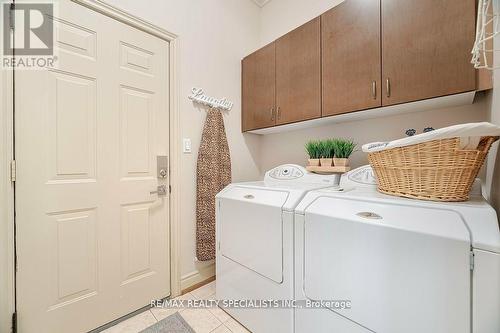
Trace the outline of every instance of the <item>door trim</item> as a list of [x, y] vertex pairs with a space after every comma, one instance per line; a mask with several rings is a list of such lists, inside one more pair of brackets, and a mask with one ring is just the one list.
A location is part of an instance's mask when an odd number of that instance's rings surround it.
[[169, 42], [175, 40], [178, 36], [144, 20], [136, 16], [126, 12], [116, 7], [106, 3], [101, 0], [70, 0], [72, 1], [107, 16], [152, 35]]
[[[181, 295], [180, 259], [180, 163], [181, 159], [180, 142], [180, 131], [178, 59], [178, 36], [122, 10], [98, 0], [70, 0], [76, 3], [164, 40], [169, 43], [169, 69], [170, 145], [169, 149], [170, 159], [170, 183], [171, 187], [170, 202], [170, 297]], [[0, 238], [0, 274], [0, 294], [8, 297], [0, 297], [0, 332], [11, 332], [11, 318], [15, 310], [15, 257], [14, 184], [10, 178], [10, 164], [14, 157], [14, 107], [13, 100], [14, 74], [12, 70], [0, 70], [0, 106]]]
[[179, 90], [178, 65], [178, 36], [164, 29], [100, 0], [70, 0], [72, 1], [121, 22], [164, 40], [169, 43], [169, 80], [170, 112], [169, 118], [170, 128], [170, 145], [169, 149], [170, 155], [170, 183], [171, 187], [170, 200], [170, 262], [171, 298], [181, 294], [180, 259], [180, 170], [181, 153], [180, 148], [180, 125], [179, 102], [178, 94]]
[[2, 69], [0, 72], [0, 104], [0, 245], [0, 295], [6, 295], [6, 297], [0, 297], [0, 332], [11, 332], [12, 315], [15, 313], [15, 245], [14, 222], [14, 184], [11, 180], [10, 166], [14, 156], [14, 109], [13, 98], [14, 72], [10, 69]]

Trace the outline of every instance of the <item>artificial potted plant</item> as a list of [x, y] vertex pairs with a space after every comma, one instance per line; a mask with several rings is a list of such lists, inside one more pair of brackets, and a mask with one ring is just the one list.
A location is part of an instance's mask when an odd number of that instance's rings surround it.
[[349, 162], [349, 158], [352, 153], [356, 147], [356, 143], [351, 140], [343, 139], [335, 139], [333, 142], [333, 147], [334, 155], [333, 162], [335, 166], [348, 166]]
[[306, 151], [309, 157], [308, 161], [308, 165], [311, 166], [319, 166], [320, 164], [320, 158], [319, 141], [315, 141], [311, 140], [311, 141], [307, 142], [305, 146]]
[[333, 165], [333, 140], [329, 139], [327, 140], [323, 140], [319, 142], [320, 160], [320, 165], [323, 167], [329, 167]]

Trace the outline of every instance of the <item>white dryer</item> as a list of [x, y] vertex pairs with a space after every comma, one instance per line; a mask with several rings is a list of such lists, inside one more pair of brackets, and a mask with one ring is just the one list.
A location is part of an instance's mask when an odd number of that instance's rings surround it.
[[399, 198], [381, 194], [376, 191], [372, 171], [368, 166], [352, 171], [342, 177], [341, 184], [343, 191], [328, 189], [309, 192], [296, 209], [295, 224], [295, 294], [299, 301], [350, 301], [350, 308], [341, 306], [349, 303], [319, 303], [325, 307], [318, 309], [295, 309], [295, 333], [321, 332], [362, 333], [368, 332], [387, 333], [500, 333], [500, 235], [496, 213], [481, 196], [480, 187], [476, 185], [470, 201], [462, 203], [438, 203]]
[[[216, 282], [216, 298], [221, 300], [293, 300], [293, 235], [294, 209], [307, 192], [316, 189], [330, 187], [338, 183], [340, 177], [310, 174], [302, 167], [295, 165], [282, 165], [267, 172], [263, 181], [231, 184], [217, 195], [216, 200], [217, 231]], [[293, 333], [293, 309], [289, 308], [270, 309], [266, 308], [254, 309], [233, 307], [226, 309], [232, 316], [254, 333]], [[242, 302], [236, 306], [245, 306]]]

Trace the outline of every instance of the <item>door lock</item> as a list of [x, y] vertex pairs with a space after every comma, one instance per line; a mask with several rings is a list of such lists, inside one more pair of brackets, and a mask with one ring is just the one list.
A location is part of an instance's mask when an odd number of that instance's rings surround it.
[[157, 194], [159, 196], [166, 196], [167, 192], [166, 185], [158, 185], [156, 191], [151, 191], [150, 194]]
[[160, 169], [159, 172], [159, 178], [166, 178], [167, 176], [167, 170], [165, 169]]
[[158, 156], [157, 157], [157, 176], [159, 179], [163, 179], [167, 178], [168, 174], [168, 156], [160, 155]]

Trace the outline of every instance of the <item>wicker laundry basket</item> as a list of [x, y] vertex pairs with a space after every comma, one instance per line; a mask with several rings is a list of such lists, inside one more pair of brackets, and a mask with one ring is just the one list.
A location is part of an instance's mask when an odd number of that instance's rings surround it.
[[460, 138], [439, 139], [402, 147], [397, 147], [368, 154], [368, 159], [376, 175], [378, 184], [378, 190], [383, 193], [396, 196], [435, 201], [466, 201], [469, 197], [469, 192], [491, 146], [499, 137], [488, 136], [482, 138], [476, 150], [463, 150], [459, 148]]

